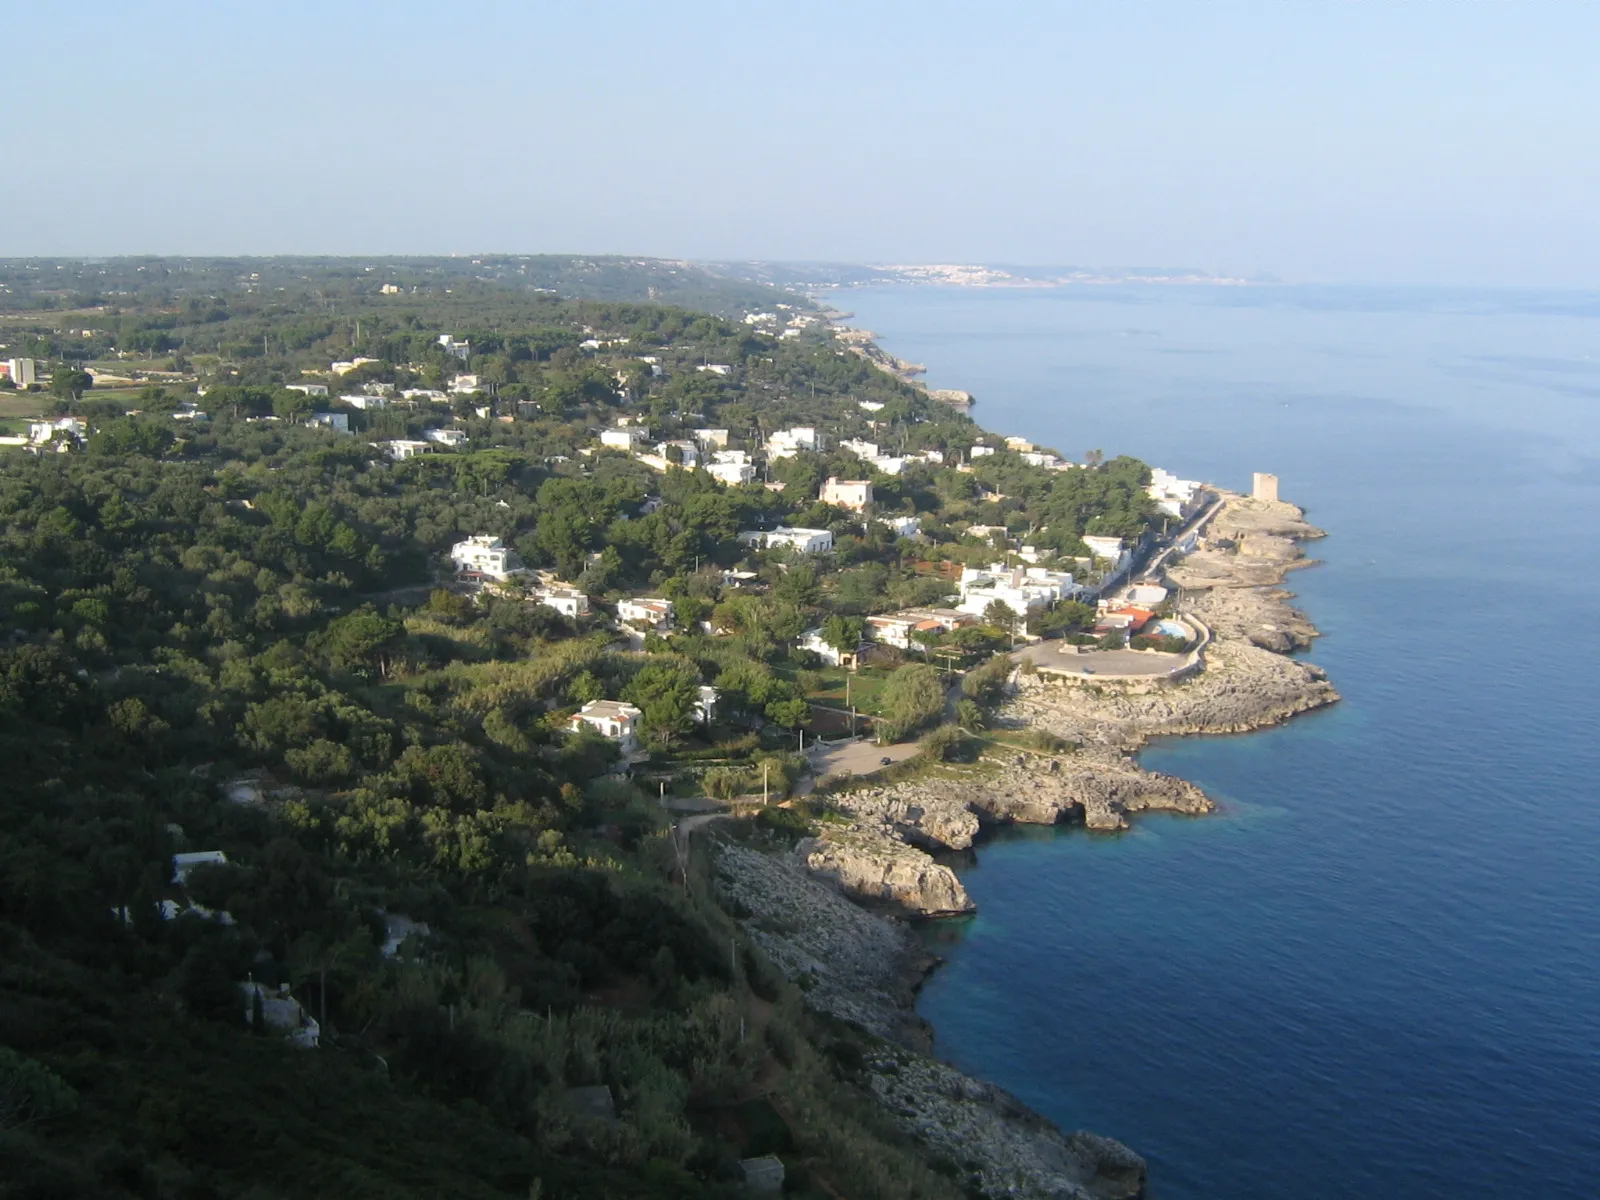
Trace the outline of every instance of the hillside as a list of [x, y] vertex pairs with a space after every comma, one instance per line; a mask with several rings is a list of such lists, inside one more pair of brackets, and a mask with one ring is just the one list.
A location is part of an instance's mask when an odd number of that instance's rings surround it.
[[[934, 1159], [886, 1114], [861, 1070], [879, 1036], [813, 1008], [721, 906], [702, 847], [685, 856], [661, 802], [792, 787], [801, 775], [796, 736], [817, 733], [834, 680], [802, 638], [810, 628], [855, 646], [868, 616], [949, 596], [951, 567], [992, 560], [1010, 529], [1065, 572], [1094, 573], [1082, 535], [1142, 536], [1151, 525], [1147, 469], [1130, 458], [1073, 470], [1033, 466], [968, 420], [850, 353], [799, 304], [753, 324], [654, 303], [565, 299], [490, 279], [459, 289], [373, 295], [363, 282], [410, 268], [292, 260], [207, 266], [215, 292], [189, 288], [182, 262], [123, 263], [151, 285], [108, 274], [88, 307], [46, 310], [41, 287], [0, 320], [6, 355], [34, 355], [51, 390], [0, 392], [6, 413], [56, 420], [45, 441], [0, 451], [0, 725], [10, 786], [0, 790], [0, 1196], [696, 1196], [737, 1193], [740, 1158], [780, 1155], [793, 1195], [959, 1197], [961, 1169]], [[884, 652], [858, 675], [864, 711], [901, 736], [940, 719], [914, 704], [919, 655]], [[957, 665], [982, 663], [1011, 634], [986, 618], [921, 646]], [[826, 813], [805, 803], [733, 825], [734, 835], [775, 851]], [[526, 571], [488, 580], [454, 569], [452, 547], [476, 535], [497, 538]], [[758, 465], [732, 484], [681, 463], [707, 431]], [[637, 707], [637, 753], [574, 717], [599, 700]], [[784, 524], [828, 533], [831, 550], [809, 556], [739, 538]], [[596, 438], [627, 419], [680, 457], [611, 449]], [[818, 499], [830, 475], [873, 484], [865, 513]], [[630, 628], [620, 606], [647, 596], [670, 604], [668, 624]], [[820, 447], [779, 455], [782, 429], [813, 427]], [[1080, 605], [1028, 616], [1061, 629], [1081, 619]]]

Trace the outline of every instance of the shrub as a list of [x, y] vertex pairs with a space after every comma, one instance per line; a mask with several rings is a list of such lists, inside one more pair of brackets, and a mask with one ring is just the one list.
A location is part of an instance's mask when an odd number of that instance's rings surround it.
[[0, 1130], [20, 1127], [70, 1113], [78, 1107], [78, 1094], [64, 1081], [36, 1060], [23, 1057], [0, 1045]]

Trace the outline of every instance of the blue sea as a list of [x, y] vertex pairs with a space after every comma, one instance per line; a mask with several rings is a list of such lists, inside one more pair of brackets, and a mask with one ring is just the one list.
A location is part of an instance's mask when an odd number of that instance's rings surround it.
[[1575, 1198], [1600, 1196], [1600, 306], [1600, 294], [1336, 288], [1101, 287], [1036, 290], [888, 288], [831, 295], [894, 354], [927, 365], [929, 384], [973, 391], [980, 423], [1080, 457], [1091, 448], [1130, 453], [1185, 476], [1247, 490], [1251, 471], [1269, 471], [1329, 536], [1311, 547], [1320, 564], [1290, 582], [1324, 635], [1310, 652], [1345, 696], [1338, 706], [1256, 735], [1170, 740], [1147, 749], [1144, 764], [1200, 783], [1221, 805], [1207, 818], [1147, 817], [1122, 836], [1032, 829], [988, 841], [963, 875], [980, 914], [928, 933], [947, 960], [921, 998], [944, 1057], [1011, 1090], [1062, 1125], [1117, 1136], [1149, 1159], [1151, 1200]]

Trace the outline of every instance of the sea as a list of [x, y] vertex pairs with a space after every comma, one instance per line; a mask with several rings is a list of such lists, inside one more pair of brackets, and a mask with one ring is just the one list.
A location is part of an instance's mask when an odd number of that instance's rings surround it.
[[1600, 1197], [1600, 298], [1600, 293], [1331, 287], [1103, 286], [1044, 288], [883, 287], [828, 294], [893, 355], [926, 365], [928, 385], [971, 391], [976, 421], [1080, 459], [1093, 448], [1243, 491], [1262, 470], [1329, 535], [1308, 548], [1318, 561], [1288, 583], [1323, 634], [1306, 656], [1326, 669], [1344, 701], [1266, 732], [1153, 743], [1141, 762], [1200, 784], [1220, 805], [1208, 817], [1142, 816], [1126, 834], [1028, 828], [991, 838], [960, 871], [979, 913], [926, 931], [944, 961], [920, 997], [943, 1057], [1010, 1090], [1061, 1125], [1120, 1138], [1149, 1160], [1151, 1200], [1575, 1198]]

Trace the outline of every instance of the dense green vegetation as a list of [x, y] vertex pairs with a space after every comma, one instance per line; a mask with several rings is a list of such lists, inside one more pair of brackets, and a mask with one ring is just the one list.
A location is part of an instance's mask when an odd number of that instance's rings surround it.
[[[696, 860], [680, 861], [655, 798], [668, 787], [727, 796], [796, 782], [792, 741], [822, 685], [795, 640], [814, 625], [837, 647], [859, 642], [863, 615], [940, 599], [952, 564], [992, 561], [998, 551], [964, 527], [999, 524], [1071, 555], [1086, 531], [1139, 536], [1149, 523], [1139, 462], [1052, 474], [1000, 452], [965, 472], [928, 463], [875, 479], [877, 514], [920, 513], [928, 540], [912, 543], [814, 498], [827, 474], [860, 477], [860, 461], [838, 450], [774, 463], [783, 490], [718, 484], [702, 471], [658, 474], [620, 453], [580, 454], [623, 411], [643, 417], [663, 439], [714, 425], [749, 447], [792, 422], [957, 457], [982, 431], [811, 330], [783, 340], [734, 321], [633, 299], [663, 287], [665, 266], [584, 275], [596, 301], [546, 295], [581, 263], [451, 274], [436, 261], [366, 263], [135, 261], [74, 267], [52, 279], [39, 264], [3, 264], [16, 311], [0, 319], [7, 354], [32, 354], [71, 385], [6, 401], [85, 418], [91, 433], [73, 453], [7, 451], [0, 460], [0, 733], [9, 781], [0, 792], [0, 1196], [694, 1196], [718, 1193], [740, 1154], [781, 1151], [801, 1193], [892, 1197], [954, 1194], [890, 1133], [854, 1076], [861, 1034], [824, 1023], [736, 933]], [[578, 585], [598, 607], [574, 622], [516, 589], [473, 591], [452, 580], [448, 547], [478, 532], [499, 535], [531, 565]], [[615, 744], [567, 725], [577, 705], [606, 697], [642, 708], [650, 790], [618, 771]], [[944, 691], [935, 666], [879, 663], [883, 720], [898, 735], [938, 722]], [[469, 369], [483, 386], [443, 404], [363, 410], [285, 389], [292, 382], [437, 388]], [[323, 1026], [319, 1050], [290, 1050], [240, 986], [286, 984]], [[743, 548], [734, 534], [783, 521], [832, 529], [837, 550], [813, 562]], [[675, 601], [677, 629], [631, 651], [604, 609], [643, 590]], [[369, 443], [448, 426], [468, 434], [468, 446], [392, 463]], [[695, 275], [708, 308], [802, 302]], [[1001, 630], [980, 626], [949, 638], [973, 662], [1004, 642]], [[609, 1086], [616, 1117], [589, 1116], [568, 1089]], [[174, 882], [172, 855], [212, 849], [227, 857]], [[696, 724], [692, 706], [703, 682], [719, 689], [715, 721]], [[348, 416], [354, 437], [305, 423], [323, 405]], [[399, 913], [429, 930], [383, 951]], [[118, 391], [77, 371], [142, 373]], [[472, 343], [465, 363], [439, 344], [441, 332]], [[202, 404], [210, 420], [174, 420], [181, 402]], [[336, 379], [330, 361], [377, 360]], [[966, 703], [994, 699], [978, 672]], [[420, 290], [378, 295], [377, 280]]]

